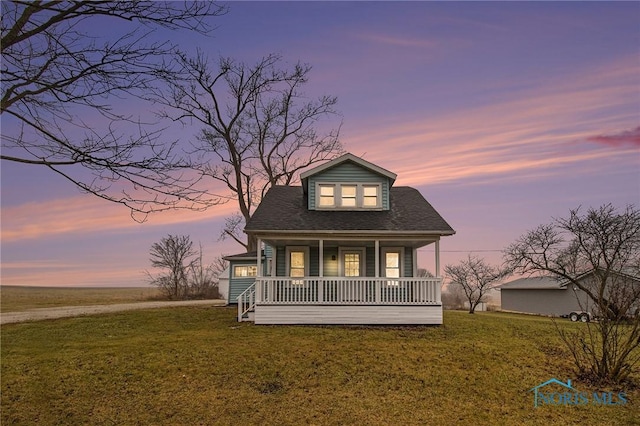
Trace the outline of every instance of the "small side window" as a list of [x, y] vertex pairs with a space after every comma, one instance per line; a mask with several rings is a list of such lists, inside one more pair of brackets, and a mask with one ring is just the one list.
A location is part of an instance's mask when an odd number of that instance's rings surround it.
[[237, 265], [235, 266], [234, 267], [234, 277], [242, 278], [243, 277], [253, 277], [257, 276], [257, 266], [249, 265]]

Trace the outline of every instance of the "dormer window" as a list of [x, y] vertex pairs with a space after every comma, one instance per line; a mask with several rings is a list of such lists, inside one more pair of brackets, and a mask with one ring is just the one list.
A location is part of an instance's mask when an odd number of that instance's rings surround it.
[[357, 185], [341, 185], [341, 204], [340, 202], [341, 207], [357, 207]]
[[334, 209], [355, 210], [378, 209], [382, 208], [381, 197], [381, 184], [347, 183], [318, 183], [316, 188], [317, 200], [316, 209]]
[[370, 208], [376, 208], [380, 206], [379, 191], [380, 187], [377, 185], [364, 185], [363, 188], [363, 207]]
[[326, 185], [320, 184], [318, 194], [319, 192], [319, 206], [322, 208], [331, 207], [335, 207], [335, 185]]

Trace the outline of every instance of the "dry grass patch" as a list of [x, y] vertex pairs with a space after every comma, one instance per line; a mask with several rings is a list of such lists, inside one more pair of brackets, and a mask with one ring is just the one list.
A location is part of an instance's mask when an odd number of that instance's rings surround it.
[[79, 288], [45, 287], [9, 286], [0, 286], [0, 312], [15, 312], [38, 308], [106, 304], [124, 303], [157, 300], [160, 296], [158, 289], [147, 287], [123, 288]]
[[[110, 425], [117, 424], [264, 424], [268, 425], [305, 424], [408, 424], [633, 424], [640, 417], [638, 389], [629, 389], [627, 406], [541, 407], [535, 410], [529, 389], [553, 377], [563, 380], [573, 378], [572, 365], [548, 319], [505, 314], [446, 312], [444, 327], [359, 327], [263, 326], [235, 322], [234, 308], [174, 308], [2, 326], [2, 424]], [[579, 390], [594, 391], [589, 386], [573, 380]], [[581, 325], [566, 322], [567, 328]]]

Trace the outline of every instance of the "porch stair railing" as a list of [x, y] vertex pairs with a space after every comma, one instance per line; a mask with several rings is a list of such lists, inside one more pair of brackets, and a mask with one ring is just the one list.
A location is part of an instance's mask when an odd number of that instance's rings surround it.
[[237, 297], [238, 311], [238, 322], [247, 321], [252, 321], [251, 315], [255, 309], [255, 303], [256, 287], [255, 282]]

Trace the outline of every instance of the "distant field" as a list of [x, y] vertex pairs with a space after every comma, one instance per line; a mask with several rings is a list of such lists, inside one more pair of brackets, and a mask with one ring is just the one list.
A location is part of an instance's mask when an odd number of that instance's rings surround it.
[[123, 303], [152, 300], [159, 298], [159, 291], [155, 288], [144, 287], [128, 288], [74, 288], [50, 287], [4, 286], [0, 286], [0, 312], [10, 312], [23, 311], [28, 309], [67, 306]]
[[[261, 326], [235, 322], [236, 309], [195, 307], [140, 311], [2, 326], [0, 412], [1, 425], [237, 425], [584, 425], [638, 425], [640, 417], [640, 389], [634, 388], [601, 389], [580, 381], [573, 371], [569, 353], [562, 345], [549, 318], [493, 313], [445, 312], [443, 327], [366, 327]], [[568, 380], [581, 392], [626, 391], [627, 405], [535, 406], [532, 388], [552, 378]], [[585, 324], [560, 321], [559, 326], [571, 330]]]

